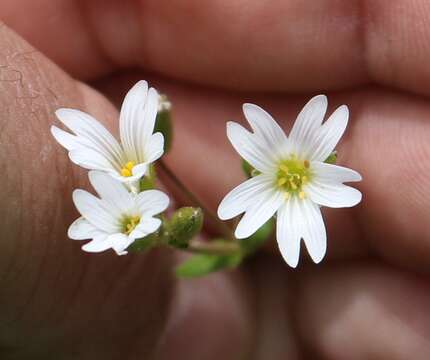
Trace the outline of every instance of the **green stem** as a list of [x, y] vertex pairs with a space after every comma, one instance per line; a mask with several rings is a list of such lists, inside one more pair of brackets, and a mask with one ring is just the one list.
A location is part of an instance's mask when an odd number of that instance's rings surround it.
[[219, 220], [215, 214], [202, 204], [202, 202], [190, 191], [188, 189], [175, 175], [166, 165], [162, 160], [157, 162], [158, 166], [167, 177], [173, 182], [175, 186], [183, 192], [193, 204], [193, 205], [201, 208], [207, 217], [209, 217], [212, 221], [218, 225], [222, 233], [227, 239], [232, 241], [236, 241], [234, 234], [231, 228], [224, 222]]
[[237, 242], [222, 243], [210, 242], [204, 242], [197, 240], [192, 240], [186, 250], [190, 252], [203, 254], [224, 255], [231, 255], [236, 254], [242, 250]]

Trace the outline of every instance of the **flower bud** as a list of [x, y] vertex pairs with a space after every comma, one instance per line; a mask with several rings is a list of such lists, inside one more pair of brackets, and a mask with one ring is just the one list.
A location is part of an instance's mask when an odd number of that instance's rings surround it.
[[190, 207], [184, 207], [175, 211], [171, 219], [166, 221], [164, 225], [164, 230], [163, 237], [165, 242], [169, 245], [179, 248], [184, 248], [188, 247], [189, 241], [200, 232], [203, 224], [203, 213], [200, 208]]

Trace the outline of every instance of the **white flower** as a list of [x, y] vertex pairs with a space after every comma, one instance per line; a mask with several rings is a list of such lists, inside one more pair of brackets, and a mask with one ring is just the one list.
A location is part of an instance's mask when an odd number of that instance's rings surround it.
[[107, 172], [115, 178], [132, 186], [145, 174], [149, 164], [161, 157], [163, 153], [164, 139], [161, 133], [153, 133], [159, 102], [159, 95], [154, 88], [148, 89], [147, 81], [139, 81], [126, 95], [120, 113], [120, 132], [121, 146], [117, 141], [102, 124], [89, 115], [79, 110], [61, 108], [56, 111], [57, 118], [74, 133], [74, 135], [62, 130], [55, 126], [51, 126], [51, 131], [56, 140], [69, 151], [69, 157], [74, 163], [87, 169]]
[[93, 239], [81, 248], [86, 252], [101, 252], [111, 248], [119, 255], [127, 254], [126, 248], [136, 240], [154, 232], [159, 228], [162, 220], [153, 217], [168, 208], [169, 200], [167, 195], [158, 190], [148, 190], [135, 194], [128, 192], [124, 184], [114, 179], [106, 173], [95, 171], [89, 171], [89, 178], [92, 185], [100, 197], [100, 199], [86, 191], [78, 189], [73, 192], [73, 200], [76, 207], [82, 216], [72, 223], [68, 231], [68, 236], [72, 239], [76, 240]]
[[296, 267], [298, 263], [301, 239], [303, 239], [313, 261], [319, 263], [326, 253], [326, 231], [319, 206], [326, 206], [336, 208], [353, 206], [360, 202], [362, 197], [359, 191], [342, 183], [346, 182], [361, 181], [361, 176], [356, 171], [343, 167], [324, 163], [325, 159], [331, 154], [346, 128], [348, 119], [348, 108], [343, 104], [322, 124], [327, 107], [327, 97], [320, 95], [311, 99], [299, 114], [288, 138], [280, 127], [270, 115], [258, 106], [251, 104], [244, 104], [243, 111], [254, 132], [250, 132], [237, 123], [231, 122], [227, 123], [227, 135], [235, 150], [258, 171], [258, 175], [244, 182], [231, 191], [222, 201], [218, 209], [218, 215], [222, 220], [230, 219], [245, 212], [234, 233], [237, 238], [245, 238], [250, 236], [276, 213], [277, 217], [277, 230], [276, 235], [279, 248], [286, 262], [292, 267]]

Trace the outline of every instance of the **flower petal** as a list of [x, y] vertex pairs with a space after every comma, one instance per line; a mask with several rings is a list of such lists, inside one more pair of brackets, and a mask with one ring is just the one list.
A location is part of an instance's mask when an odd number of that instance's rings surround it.
[[102, 252], [111, 248], [112, 246], [108, 235], [104, 234], [96, 237], [91, 241], [82, 246], [82, 250], [92, 253], [97, 253]]
[[153, 132], [158, 108], [159, 96], [156, 90], [153, 88], [148, 89], [148, 83], [145, 81], [139, 81], [127, 94], [123, 103], [120, 114], [120, 133], [121, 141], [127, 154], [130, 159], [139, 163], [148, 161], [146, 158], [145, 149], [150, 138]]
[[149, 217], [150, 218], [145, 218], [140, 220], [140, 222], [136, 228], [131, 232], [129, 236], [132, 238], [137, 239], [142, 238], [157, 231], [161, 224], [161, 220], [157, 218]]
[[315, 177], [318, 181], [325, 182], [337, 183], [350, 182], [355, 182], [363, 180], [361, 176], [358, 172], [348, 168], [330, 164], [315, 161], [310, 163], [310, 167]]
[[118, 254], [116, 255], [125, 255], [128, 253], [126, 250], [135, 240], [135, 239], [121, 233], [118, 233], [110, 235], [108, 239], [111, 244], [112, 249]]
[[137, 120], [141, 119], [148, 92], [148, 83], [143, 80], [136, 83], [128, 92], [124, 99], [120, 113], [120, 136], [121, 142], [129, 160], [137, 161], [138, 156], [135, 137], [137, 133]]
[[90, 171], [88, 176], [91, 184], [103, 201], [108, 202], [112, 207], [117, 208], [118, 212], [121, 214], [127, 213], [133, 206], [134, 200], [123, 184], [117, 180], [113, 179], [110, 175], [97, 171]]
[[154, 134], [150, 137], [150, 138], [146, 145], [145, 150], [146, 158], [146, 162], [153, 162], [157, 160], [163, 155], [164, 151], [164, 137], [162, 133], [158, 132]]
[[71, 150], [80, 147], [80, 143], [77, 141], [78, 137], [67, 132], [55, 126], [51, 126], [51, 133], [54, 137], [58, 143], [68, 150], [70, 151]]
[[69, 227], [68, 232], [68, 238], [75, 240], [81, 240], [93, 238], [96, 236], [101, 235], [101, 231], [98, 229], [84, 218], [80, 217], [73, 222]]
[[227, 122], [227, 136], [235, 149], [241, 157], [250, 163], [253, 167], [262, 172], [270, 172], [274, 170], [276, 166], [275, 159], [275, 153], [271, 147], [264, 143], [257, 137], [235, 122]]
[[266, 222], [270, 219], [279, 208], [284, 200], [284, 196], [282, 192], [273, 190], [271, 191], [266, 191], [261, 194], [249, 208], [247, 208], [245, 213], [238, 225], [235, 232], [235, 237], [239, 239], [246, 238], [250, 236], [262, 226]]
[[224, 198], [219, 205], [217, 213], [219, 218], [222, 220], [230, 219], [244, 212], [256, 199], [258, 195], [265, 191], [267, 191], [273, 187], [274, 179], [270, 176], [261, 174], [257, 176], [247, 180], [229, 192]]
[[119, 218], [118, 220], [115, 216], [116, 209], [108, 208], [107, 204], [103, 203], [96, 197], [84, 190], [76, 189], [73, 193], [73, 201], [80, 214], [94, 226], [100, 230], [109, 233], [116, 233], [120, 228]]
[[295, 152], [306, 158], [308, 150], [311, 144], [313, 144], [317, 132], [320, 127], [327, 109], [327, 99], [325, 95], [319, 95], [312, 98], [303, 108], [299, 114], [290, 132], [289, 137], [290, 142], [291, 142]]
[[104, 154], [100, 153], [88, 148], [84, 148], [80, 147], [73, 150], [69, 152], [69, 157], [72, 162], [86, 169], [92, 170], [96, 170], [110, 172], [114, 172], [116, 171], [109, 159], [104, 156]]
[[295, 214], [293, 207], [294, 202], [298, 200], [291, 198], [278, 210], [277, 216], [276, 237], [279, 249], [284, 259], [288, 265], [294, 268], [297, 266], [299, 259], [301, 236], [300, 232], [301, 228], [300, 223], [303, 220]]
[[309, 254], [315, 263], [319, 263], [323, 258], [325, 256], [327, 244], [327, 238], [326, 231], [320, 208], [318, 205], [307, 199], [298, 201], [301, 211], [297, 211], [297, 215], [301, 216], [305, 222], [305, 226], [303, 229], [302, 236]]
[[250, 124], [253, 130], [255, 135], [263, 142], [268, 146], [276, 149], [284, 146], [287, 142], [287, 138], [283, 130], [273, 118], [270, 114], [260, 107], [253, 104], [247, 103], [243, 105], [243, 111], [246, 118]]
[[323, 162], [329, 156], [336, 146], [345, 131], [347, 126], [349, 113], [348, 108], [345, 104], [336, 109], [326, 122], [320, 127], [313, 143], [310, 147], [308, 154], [310, 160]]
[[132, 172], [133, 179], [135, 177], [137, 177], [139, 179], [144, 176], [148, 169], [148, 163], [142, 163], [133, 167]]
[[63, 108], [56, 111], [56, 115], [60, 121], [77, 135], [82, 145], [91, 150], [100, 154], [111, 163], [111, 167], [119, 169], [124, 161], [124, 155], [120, 146], [116, 140], [103, 125], [91, 116], [81, 111], [73, 109], [67, 109]]
[[314, 202], [322, 206], [334, 208], [351, 207], [356, 205], [362, 200], [362, 193], [356, 189], [346, 185], [326, 182], [320, 182], [316, 180], [306, 185], [304, 191], [310, 198]]
[[138, 194], [136, 198], [137, 205], [141, 213], [141, 217], [148, 216], [152, 216], [160, 213], [168, 207], [169, 203], [169, 197], [161, 191], [157, 190], [147, 190]]

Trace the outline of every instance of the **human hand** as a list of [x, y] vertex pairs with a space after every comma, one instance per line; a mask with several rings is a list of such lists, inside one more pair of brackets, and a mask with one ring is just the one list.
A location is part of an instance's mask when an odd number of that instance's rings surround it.
[[[213, 2], [203, 5], [198, 1], [144, 2], [55, 2], [3, 1], [0, 8], [4, 25], [0, 31], [1, 164], [4, 171], [1, 197], [0, 306], [0, 354], [6, 359], [69, 358], [240, 359], [328, 358], [333, 359], [400, 359], [429, 357], [430, 322], [426, 309], [430, 294], [426, 279], [430, 262], [428, 172], [429, 135], [427, 95], [429, 49], [426, 40], [429, 35], [425, 25], [429, 9], [425, 1], [355, 2], [326, 1], [308, 5], [292, 0], [284, 2]], [[239, 105], [248, 100], [267, 108], [287, 130], [301, 107], [312, 94], [329, 92], [330, 109], [344, 103], [350, 107], [351, 121], [339, 149], [339, 163], [360, 171], [364, 180], [358, 185], [364, 196], [362, 204], [354, 209], [324, 210], [328, 235], [328, 256], [319, 266], [306, 263], [304, 250], [298, 269], [290, 270], [277, 252], [255, 260], [241, 270], [191, 281], [177, 281], [171, 274], [176, 255], [161, 251], [119, 258], [112, 254], [90, 255], [82, 253], [77, 244], [66, 238], [66, 227], [76, 215], [70, 196], [73, 188], [87, 186], [85, 172], [70, 164], [64, 152], [54, 142], [49, 133], [56, 108], [66, 106], [84, 109], [113, 127], [118, 112], [100, 93], [118, 101], [137, 78], [149, 79], [156, 88], [169, 95], [174, 106], [175, 144], [165, 162], [206, 205], [214, 209], [224, 194], [242, 180], [239, 159], [225, 137], [225, 121], [232, 119], [243, 121]], [[63, 70], [56, 68], [47, 58], [54, 60]], [[84, 83], [95, 85], [99, 91], [92, 90]], [[23, 38], [40, 50], [35, 52]]]

